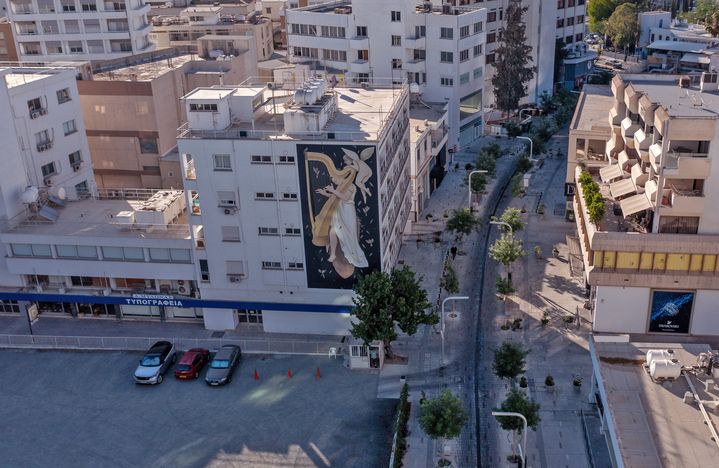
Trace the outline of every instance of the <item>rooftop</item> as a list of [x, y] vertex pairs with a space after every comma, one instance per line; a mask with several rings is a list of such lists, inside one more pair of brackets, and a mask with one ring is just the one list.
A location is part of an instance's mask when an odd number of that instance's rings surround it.
[[[601, 376], [600, 393], [607, 406], [604, 410], [605, 417], [609, 417], [614, 426], [619, 453], [625, 467], [667, 467], [714, 466], [719, 455], [718, 441], [712, 441], [712, 435], [698, 404], [684, 402], [685, 392], [691, 392], [690, 381], [702, 401], [719, 401], [719, 392], [716, 388], [704, 392], [704, 381], [708, 376], [692, 372], [683, 372], [684, 376], [670, 383], [661, 384], [652, 380], [642, 365], [645, 361], [646, 351], [653, 349], [673, 349], [682, 366], [696, 366], [698, 354], [718, 347], [696, 343], [603, 342], [604, 337], [596, 337], [591, 341], [592, 357], [595, 368]], [[712, 404], [706, 405], [708, 422], [716, 428], [719, 418], [708, 409]]]
[[159, 77], [192, 61], [198, 61], [205, 60], [195, 54], [184, 54], [169, 58], [159, 58], [142, 63], [125, 66], [120, 65], [116, 68], [99, 73], [93, 73], [93, 81], [149, 81]]
[[585, 84], [582, 89], [575, 111], [574, 117], [571, 123], [571, 129], [581, 131], [606, 131], [608, 135], [610, 130], [607, 119], [607, 115], [614, 102], [614, 98], [610, 86], [606, 85], [597, 85]]
[[17, 67], [13, 66], [0, 68], [0, 74], [4, 76], [7, 87], [10, 88], [23, 85], [65, 72], [76, 70], [70, 67], [37, 67], [27, 66]]
[[[482, 9], [485, 6], [477, 6], [467, 5], [459, 6], [430, 4], [421, 0], [417, 0], [416, 12], [421, 13], [445, 15], [452, 15], [452, 16], [475, 11]], [[294, 9], [292, 10], [307, 11], [317, 13], [340, 14], [347, 15], [352, 14], [352, 1], [340, 0], [338, 1], [331, 1]]]
[[702, 91], [697, 87], [681, 88], [677, 83], [679, 76], [675, 75], [666, 75], [660, 76], [649, 74], [621, 74], [621, 79], [632, 84], [635, 90], [646, 94], [651, 101], [665, 107], [670, 117], [685, 118], [708, 118], [715, 119], [719, 117], [719, 93]]
[[708, 53], [706, 52], [713, 53], [717, 50], [711, 51], [705, 43], [687, 42], [663, 40], [659, 40], [651, 43], [646, 47], [650, 49], [664, 50], [677, 52]]
[[[190, 235], [183, 195], [182, 191], [163, 190], [157, 192], [153, 198], [137, 199], [99, 199], [95, 198], [76, 201], [66, 201], [64, 207], [54, 208], [58, 215], [57, 220], [50, 221], [37, 215], [25, 215], [26, 219], [2, 231], [7, 234], [25, 234], [55, 236], [121, 237], [136, 238], [189, 239]], [[134, 223], [128, 221], [128, 213], [135, 212]], [[173, 204], [178, 194], [180, 199]]]
[[[428, 121], [429, 124], [436, 123], [442, 119], [446, 114], [446, 110], [444, 110], [444, 105], [429, 105], [429, 108], [419, 104], [413, 104], [410, 108], [410, 141], [415, 143], [425, 131], [425, 121]], [[421, 131], [416, 131], [418, 126]]]

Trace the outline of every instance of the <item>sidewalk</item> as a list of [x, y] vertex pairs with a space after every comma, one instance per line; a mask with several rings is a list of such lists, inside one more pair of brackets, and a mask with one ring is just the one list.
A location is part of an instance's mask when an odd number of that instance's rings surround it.
[[[447, 303], [445, 338], [445, 368], [441, 368], [441, 340], [438, 327], [422, 327], [414, 337], [401, 336], [393, 345], [394, 352], [408, 357], [408, 365], [385, 365], [381, 372], [377, 396], [396, 399], [399, 394], [399, 377], [405, 375], [410, 388], [412, 411], [409, 423], [408, 449], [403, 465], [410, 467], [434, 467], [438, 458], [444, 454], [455, 461], [457, 466], [476, 466], [476, 427], [474, 423], [475, 333], [478, 285], [476, 281], [476, 259], [474, 254], [487, 227], [486, 221], [481, 228], [464, 239], [461, 247], [467, 254], [457, 256], [453, 263], [460, 281], [460, 294], [470, 296], [470, 301]], [[512, 174], [515, 160], [514, 151], [521, 143], [516, 140], [486, 138], [469, 150], [455, 155], [454, 162], [460, 166], [456, 171], [451, 167], [441, 185], [432, 195], [421, 215], [421, 220], [431, 213], [432, 221], [422, 223], [422, 232], [441, 232], [441, 242], [434, 242], [431, 236], [421, 243], [412, 239], [405, 241], [400, 252], [400, 262], [408, 265], [423, 278], [422, 285], [427, 290], [429, 299], [439, 310], [441, 301], [446, 295], [440, 295], [439, 283], [443, 270], [443, 264], [454, 241], [452, 234], [444, 233], [445, 213], [450, 216], [453, 209], [466, 208], [468, 203], [468, 192], [464, 180], [466, 175], [465, 164], [474, 163], [480, 147], [496, 140], [506, 153], [497, 163], [497, 175], [485, 189], [488, 194], [499, 190]], [[458, 439], [441, 444], [430, 439], [424, 434], [418, 423], [419, 400], [423, 390], [427, 397], [436, 397], [446, 387], [464, 399], [470, 421]], [[492, 197], [485, 194], [475, 208], [480, 218], [488, 217], [487, 206]]]

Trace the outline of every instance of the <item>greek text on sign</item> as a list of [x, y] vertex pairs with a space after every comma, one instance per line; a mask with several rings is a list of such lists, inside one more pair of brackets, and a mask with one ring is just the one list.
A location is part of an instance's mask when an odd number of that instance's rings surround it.
[[133, 294], [131, 298], [126, 298], [125, 300], [128, 305], [160, 306], [183, 307], [182, 301], [176, 299], [170, 295], [155, 295], [137, 294]]

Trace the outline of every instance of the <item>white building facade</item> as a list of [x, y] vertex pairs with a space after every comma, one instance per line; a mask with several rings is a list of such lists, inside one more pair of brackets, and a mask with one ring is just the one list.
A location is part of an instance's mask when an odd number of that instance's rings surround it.
[[155, 46], [148, 39], [151, 28], [146, 16], [151, 7], [142, 0], [125, 0], [111, 1], [89, 0], [10, 0], [8, 6], [8, 19], [13, 23], [16, 45], [21, 61], [36, 62], [48, 62], [64, 60], [85, 61], [106, 60], [153, 50]]
[[[402, 232], [410, 209], [408, 168], [409, 162], [409, 93], [406, 85], [367, 89], [329, 88], [320, 81], [296, 92], [257, 86], [230, 88], [199, 88], [185, 97], [188, 123], [178, 139], [191, 222], [195, 237], [199, 285], [203, 300], [246, 300], [261, 316], [266, 332], [345, 334], [349, 326], [348, 306], [352, 306], [352, 286], [361, 272], [392, 269], [400, 249]], [[214, 327], [234, 328], [239, 318], [235, 310], [213, 310]]]
[[308, 63], [318, 70], [333, 71], [350, 84], [371, 80], [407, 80], [425, 102], [448, 103], [449, 146], [454, 149], [467, 144], [480, 136], [483, 131], [484, 56], [486, 12], [483, 4], [459, 6], [443, 5], [438, 1], [423, 4], [414, 0], [366, 0], [355, 2], [336, 2], [295, 9], [288, 9], [286, 13], [289, 58], [292, 63]]

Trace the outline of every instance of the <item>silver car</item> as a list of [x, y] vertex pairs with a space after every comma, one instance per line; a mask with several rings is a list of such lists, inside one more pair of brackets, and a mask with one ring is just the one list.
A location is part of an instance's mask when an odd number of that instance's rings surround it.
[[231, 382], [232, 376], [237, 365], [241, 359], [241, 350], [239, 346], [231, 345], [223, 345], [217, 352], [211, 362], [206, 374], [205, 380], [208, 385], [215, 386], [223, 385]]
[[175, 361], [176, 357], [174, 345], [170, 342], [166, 341], [158, 341], [145, 353], [134, 373], [134, 379], [137, 384], [157, 384], [161, 383], [163, 379], [163, 375]]

